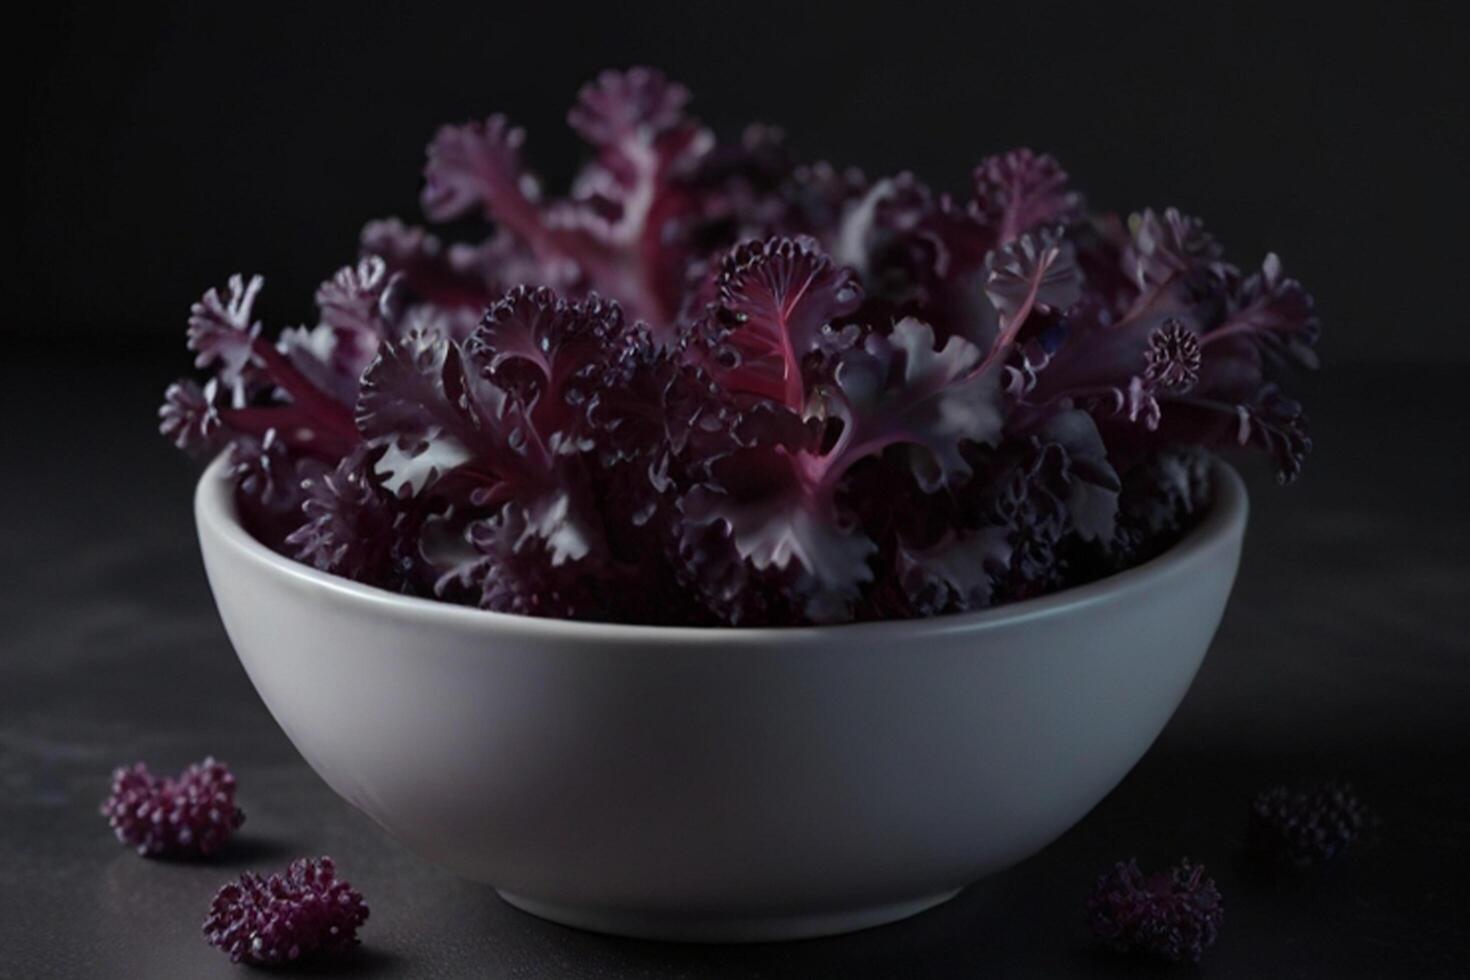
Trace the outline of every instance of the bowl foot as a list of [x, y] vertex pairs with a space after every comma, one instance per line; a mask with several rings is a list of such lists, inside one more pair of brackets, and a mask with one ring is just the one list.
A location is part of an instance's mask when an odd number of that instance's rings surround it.
[[686, 915], [570, 906], [500, 891], [500, 898], [518, 909], [553, 922], [595, 932], [635, 938], [682, 942], [733, 943], [762, 942], [811, 938], [851, 932], [899, 921], [944, 903], [959, 893], [957, 889], [898, 902], [826, 913], [725, 918], [717, 915]]

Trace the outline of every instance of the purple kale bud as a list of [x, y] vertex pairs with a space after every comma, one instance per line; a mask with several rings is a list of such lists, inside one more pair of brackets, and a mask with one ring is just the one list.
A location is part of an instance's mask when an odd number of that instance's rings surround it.
[[1287, 864], [1303, 867], [1333, 859], [1357, 839], [1373, 824], [1373, 817], [1347, 783], [1327, 782], [1305, 790], [1292, 790], [1285, 787], [1277, 787], [1261, 793], [1251, 802], [1251, 838], [1257, 849], [1275, 856]]
[[226, 765], [211, 758], [189, 766], [178, 778], [155, 777], [142, 762], [115, 770], [110, 794], [100, 808], [119, 841], [145, 856], [206, 856], [220, 849], [246, 818], [234, 801], [236, 780]]
[[294, 961], [311, 953], [340, 953], [358, 944], [357, 930], [368, 918], [369, 910], [361, 894], [337, 876], [331, 858], [293, 860], [284, 875], [274, 874], [264, 877], [248, 871], [237, 881], [225, 885], [216, 893], [203, 929], [207, 942], [225, 951], [233, 962], [270, 965]]
[[1176, 962], [1199, 962], [1204, 951], [1215, 943], [1223, 917], [1221, 898], [1214, 880], [1204, 876], [1204, 867], [1185, 859], [1168, 871], [1145, 876], [1132, 858], [1100, 876], [1086, 905], [1094, 934], [1109, 947], [1121, 952], [1141, 952]]
[[1151, 333], [1148, 348], [1145, 353], [1146, 372], [1145, 376], [1149, 383], [1163, 389], [1185, 393], [1198, 382], [1201, 363], [1201, 347], [1197, 335], [1180, 319], [1171, 317]]

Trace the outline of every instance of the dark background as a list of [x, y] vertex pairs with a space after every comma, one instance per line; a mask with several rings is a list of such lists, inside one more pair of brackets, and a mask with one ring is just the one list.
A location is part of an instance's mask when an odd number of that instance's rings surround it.
[[649, 62], [690, 85], [697, 114], [723, 133], [756, 119], [783, 126], [800, 155], [885, 173], [910, 168], [937, 186], [960, 190], [980, 157], [1019, 144], [1055, 153], [1097, 208], [1125, 211], [1172, 205], [1204, 217], [1239, 265], [1253, 265], [1268, 248], [1317, 293], [1327, 323], [1326, 358], [1470, 359], [1470, 338], [1451, 292], [1462, 276], [1469, 17], [1458, 4], [1062, 3], [1031, 0], [923, 5], [728, 3], [201, 4], [180, 3], [57, 5], [11, 37], [36, 63], [22, 96], [19, 225], [5, 236], [16, 255], [7, 277], [21, 295], [3, 329], [38, 333], [181, 335], [189, 302], [233, 272], [262, 272], [269, 282], [260, 309], [276, 326], [310, 317], [313, 286], [353, 256], [360, 225], [388, 213], [414, 220], [423, 148], [437, 125], [503, 111], [529, 130], [528, 157], [553, 189], [565, 186], [582, 149], [563, 121], [578, 87], [602, 68]]
[[[0, 493], [0, 976], [240, 977], [196, 932], [211, 893], [229, 875], [330, 852], [373, 904], [364, 947], [340, 972], [378, 976], [803, 978], [1154, 975], [1092, 946], [1079, 907], [1094, 874], [1130, 853], [1154, 867], [1187, 854], [1207, 863], [1226, 897], [1227, 926], [1198, 977], [1457, 977], [1470, 961], [1470, 785], [1470, 549], [1462, 366], [1470, 359], [1470, 306], [1464, 299], [1466, 12], [1457, 5], [1013, 3], [945, 7], [661, 2], [581, 8], [549, 4], [56, 4], [9, 21], [21, 175], [13, 180], [0, 366], [7, 471]], [[315, 284], [353, 257], [361, 223], [390, 213], [414, 220], [423, 147], [437, 125], [503, 110], [529, 130], [528, 156], [553, 189], [565, 184], [581, 151], [562, 120], [578, 86], [602, 67], [654, 63], [693, 88], [697, 113], [726, 133], [755, 118], [785, 126], [799, 153], [882, 173], [904, 168], [957, 191], [980, 156], [1020, 143], [1055, 152], [1099, 209], [1175, 205], [1204, 217], [1240, 265], [1271, 248], [1319, 297], [1325, 371], [1292, 387], [1312, 412], [1318, 449], [1298, 486], [1278, 492], [1261, 466], [1246, 465], [1254, 511], [1239, 583], [1212, 653], [1178, 714], [1142, 763], [1094, 813], [1042, 854], [910, 922], [832, 941], [738, 948], [668, 946], [595, 937], [537, 921], [411, 857], [320, 784], [270, 719], [230, 651], [201, 573], [188, 504], [196, 469], [155, 435], [153, 411], [165, 382], [188, 369], [182, 334], [189, 302], [236, 270], [268, 276], [260, 310], [273, 328], [308, 319]], [[250, 820], [236, 847], [207, 867], [141, 861], [115, 845], [95, 811], [113, 765], [138, 759], [173, 770], [212, 751], [235, 766]], [[1320, 873], [1268, 876], [1240, 859], [1246, 800], [1264, 786], [1351, 778], [1383, 819], [1378, 835]]]

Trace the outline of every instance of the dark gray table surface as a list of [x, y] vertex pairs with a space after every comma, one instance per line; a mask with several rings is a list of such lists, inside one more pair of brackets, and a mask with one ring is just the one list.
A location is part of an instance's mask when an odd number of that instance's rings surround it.
[[[299, 758], [254, 694], [215, 616], [194, 545], [189, 496], [196, 471], [152, 433], [152, 405], [184, 353], [123, 346], [105, 350], [12, 352], [0, 365], [6, 469], [0, 508], [0, 976], [206, 977], [244, 975], [202, 940], [198, 928], [214, 889], [246, 868], [275, 869], [297, 855], [331, 854], [373, 907], [358, 953], [315, 971], [345, 975], [615, 978], [1056, 977], [1166, 972], [1095, 950], [1080, 908], [1093, 876], [1123, 855], [1154, 865], [1186, 854], [1207, 864], [1225, 896], [1227, 919], [1218, 945], [1194, 973], [1203, 977], [1454, 977], [1470, 971], [1470, 752], [1470, 472], [1461, 369], [1336, 366], [1303, 387], [1317, 418], [1318, 453], [1299, 485], [1279, 493], [1258, 468], [1250, 469], [1254, 509], [1240, 581], [1211, 654], [1176, 717], [1136, 770], [1076, 828], [1038, 856], [972, 887], [951, 903], [901, 924], [836, 939], [741, 947], [699, 947], [616, 940], [548, 924], [503, 905], [492, 892], [418, 861], [331, 793]], [[248, 820], [234, 847], [208, 865], [146, 861], [119, 847], [96, 812], [114, 764], [140, 759], [169, 770], [212, 752], [235, 767]], [[1351, 778], [1383, 818], [1378, 838], [1318, 872], [1284, 877], [1261, 874], [1240, 857], [1247, 799], [1262, 786], [1330, 777]]]

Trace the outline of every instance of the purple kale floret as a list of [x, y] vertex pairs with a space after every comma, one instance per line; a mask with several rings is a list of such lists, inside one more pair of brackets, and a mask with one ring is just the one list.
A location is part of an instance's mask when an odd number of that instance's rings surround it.
[[1167, 871], [1145, 876], [1134, 859], [1119, 863], [1099, 877], [1086, 905], [1094, 936], [1118, 952], [1140, 952], [1175, 962], [1199, 962], [1205, 950], [1215, 944], [1223, 919], [1222, 899], [1213, 879], [1206, 877], [1204, 868], [1186, 859]]
[[341, 953], [359, 944], [357, 931], [368, 918], [369, 910], [361, 894], [337, 876], [334, 862], [328, 857], [294, 860], [283, 874], [259, 875], [250, 871], [218, 890], [202, 928], [207, 942], [225, 952], [232, 961], [264, 966], [288, 963], [310, 955]]
[[100, 808], [119, 841], [142, 855], [164, 857], [207, 856], [219, 850], [244, 821], [245, 815], [235, 803], [236, 779], [225, 764], [208, 757], [201, 762], [190, 765], [176, 778], [154, 776], [142, 762], [115, 770], [110, 794]]
[[1251, 803], [1250, 839], [1258, 850], [1275, 856], [1287, 864], [1303, 867], [1331, 860], [1360, 838], [1373, 825], [1374, 817], [1348, 783], [1328, 782], [1306, 789], [1274, 788], [1260, 793]]
[[371, 585], [519, 614], [652, 623], [794, 625], [970, 612], [1093, 580], [1162, 553], [1210, 506], [1211, 451], [1248, 447], [1269, 458], [1283, 482], [1296, 478], [1312, 446], [1303, 409], [1282, 389], [1284, 371], [1315, 366], [1319, 325], [1312, 298], [1271, 253], [1253, 270], [1236, 268], [1199, 219], [1171, 209], [1093, 215], [1056, 159], [1021, 148], [982, 159], [968, 187], [952, 195], [907, 172], [869, 178], [857, 169], [797, 161], [781, 131], [758, 124], [723, 142], [689, 113], [689, 91], [653, 68], [603, 72], [580, 90], [566, 120], [589, 150], [568, 188], [545, 187], [523, 162], [526, 133], [501, 114], [439, 129], [428, 148], [421, 202], [429, 222], [483, 227], [466, 242], [389, 217], [363, 228], [359, 256], [318, 288], [316, 322], [270, 334], [255, 313], [261, 278], [236, 276], [191, 307], [187, 341], [209, 378], [176, 382], [159, 412], [160, 431], [184, 452], [225, 457], [244, 527], [278, 553]]

